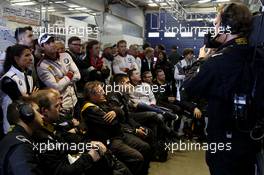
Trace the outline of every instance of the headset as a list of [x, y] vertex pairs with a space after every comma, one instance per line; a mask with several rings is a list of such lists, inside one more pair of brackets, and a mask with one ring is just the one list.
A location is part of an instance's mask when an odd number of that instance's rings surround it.
[[16, 103], [17, 103], [17, 107], [21, 120], [28, 124], [29, 123], [33, 122], [35, 115], [33, 108], [32, 110], [32, 105], [29, 103], [25, 102], [21, 100], [17, 100]]
[[[233, 16], [232, 12], [232, 8], [234, 5], [234, 3], [229, 4], [225, 5], [225, 6], [222, 13], [221, 14], [221, 26], [224, 27], [225, 33], [227, 32], [227, 28], [230, 27], [231, 31], [233, 29], [234, 31], [233, 27], [233, 23], [235, 23], [235, 21], [233, 21], [232, 14]], [[232, 32], [233, 34], [233, 31]]]

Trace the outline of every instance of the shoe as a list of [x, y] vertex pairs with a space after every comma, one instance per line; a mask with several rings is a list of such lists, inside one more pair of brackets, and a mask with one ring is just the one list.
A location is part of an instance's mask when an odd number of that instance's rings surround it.
[[176, 114], [174, 114], [172, 113], [167, 111], [167, 112], [164, 113], [164, 117], [168, 120], [178, 120], [179, 118], [180, 117]]

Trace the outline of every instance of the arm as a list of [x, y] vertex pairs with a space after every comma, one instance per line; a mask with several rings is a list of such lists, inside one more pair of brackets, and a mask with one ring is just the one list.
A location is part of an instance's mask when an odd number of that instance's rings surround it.
[[121, 60], [117, 59], [119, 58], [114, 58], [113, 65], [113, 70], [114, 74], [126, 74], [126, 72], [121, 71], [120, 68]]
[[202, 65], [199, 73], [193, 78], [188, 81], [184, 82], [183, 87], [184, 85], [184, 89], [188, 95], [192, 97], [193, 96], [197, 95], [198, 96], [206, 96], [210, 93], [210, 89], [209, 88], [212, 83], [215, 73], [215, 68], [213, 60], [208, 60]]
[[151, 89], [150, 85], [148, 85], [148, 90], [149, 96], [150, 104], [152, 104], [156, 105], [156, 100], [154, 95]]
[[73, 75], [72, 81], [76, 82], [77, 81], [81, 79], [81, 76], [78, 68], [70, 56], [70, 64], [71, 62], [70, 69], [73, 73], [74, 71], [74, 77]]
[[131, 54], [132, 66], [132, 70], [134, 68], [138, 70], [139, 72], [140, 70], [136, 62], [136, 60]]
[[185, 77], [185, 75], [180, 75], [179, 72], [177, 65], [175, 67], [174, 75], [174, 79], [177, 80], [183, 80]]
[[36, 159], [35, 154], [31, 145], [25, 143], [23, 143], [16, 147], [14, 151], [9, 158], [8, 163], [13, 175], [19, 175], [23, 174], [32, 175], [38, 175], [43, 174], [38, 166], [38, 163]]
[[56, 151], [48, 151], [46, 152], [41, 154], [41, 164], [43, 168], [49, 172], [51, 172], [55, 175], [64, 175], [81, 174], [85, 172], [89, 172], [89, 170], [93, 165], [93, 161], [91, 156], [86, 154], [82, 154], [79, 159], [78, 159], [72, 164], [69, 163], [67, 156], [67, 154], [62, 155], [57, 153]]
[[96, 125], [100, 125], [102, 127], [111, 127], [111, 126], [116, 124], [118, 122], [116, 117], [110, 124], [110, 122], [106, 122], [103, 117], [104, 117], [106, 113], [99, 108], [97, 107], [89, 107], [81, 113], [82, 116], [85, 123], [91, 125], [95, 124]]
[[66, 76], [66, 75], [57, 82], [56, 79], [49, 70], [48, 68], [44, 68], [39, 66], [38, 68], [37, 66], [37, 72], [39, 77], [44, 84], [48, 87], [53, 88], [60, 91], [64, 90], [71, 82], [70, 78]]
[[22, 96], [22, 94], [19, 89], [16, 83], [17, 82], [15, 82], [11, 79], [8, 77], [4, 77], [2, 80], [1, 84], [2, 88], [2, 91], [8, 95], [13, 101], [18, 99], [18, 98]]

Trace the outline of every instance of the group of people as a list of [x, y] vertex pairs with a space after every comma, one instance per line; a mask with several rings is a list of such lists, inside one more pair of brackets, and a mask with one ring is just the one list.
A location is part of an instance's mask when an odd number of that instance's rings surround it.
[[[195, 103], [176, 100], [175, 81], [173, 76], [174, 66], [168, 58], [163, 45], [158, 45], [154, 50], [148, 43], [144, 44], [142, 53], [138, 44], [130, 45], [128, 50], [126, 40], [120, 40], [115, 45], [105, 44], [101, 53], [101, 44], [95, 40], [83, 43], [76, 35], [68, 39], [68, 49], [65, 49], [65, 44], [50, 34], [43, 34], [34, 40], [31, 26], [16, 29], [15, 34], [17, 44], [8, 47], [6, 51], [6, 57], [1, 75], [1, 99], [3, 119], [3, 131], [6, 135], [0, 144], [2, 156], [0, 174], [16, 174], [24, 171], [30, 174], [48, 173], [55, 174], [65, 174], [99, 172], [103, 174], [148, 174], [149, 165], [150, 161], [167, 161], [168, 150], [164, 150], [164, 143], [177, 140], [179, 136], [177, 132], [178, 128], [175, 123], [179, 121], [180, 116], [185, 113], [194, 114], [197, 118], [201, 118], [201, 112]], [[46, 142], [55, 143], [90, 143], [93, 147], [83, 154], [69, 150], [46, 150], [41, 154], [31, 147]], [[176, 63], [180, 60], [179, 54], [172, 53], [171, 59]], [[188, 52], [193, 54], [193, 49]], [[16, 167], [10, 169], [6, 167]]]
[[[83, 43], [80, 38], [74, 36], [68, 39], [68, 50], [63, 43], [50, 34], [43, 34], [33, 41], [32, 27], [18, 28], [15, 33], [17, 44], [7, 48], [5, 61], [1, 78], [1, 100], [3, 116], [3, 131], [6, 136], [0, 141], [0, 174], [96, 174], [122, 174], [147, 175], [150, 161], [167, 161], [168, 152], [165, 148], [165, 142], [176, 142], [183, 135], [192, 136], [195, 129], [203, 142], [206, 134], [204, 130], [208, 111], [208, 134], [207, 138], [209, 143], [222, 143], [231, 142], [233, 147], [232, 151], [207, 155], [207, 163], [212, 174], [252, 174], [254, 167], [253, 145], [248, 136], [236, 130], [228, 119], [232, 114], [232, 100], [226, 93], [232, 90], [236, 78], [241, 70], [241, 58], [250, 52], [246, 48], [246, 35], [251, 18], [249, 10], [243, 5], [234, 3], [222, 9], [217, 17], [218, 28], [225, 13], [233, 13], [225, 18], [235, 18], [241, 25], [230, 26], [233, 33], [217, 35], [217, 39], [222, 45], [213, 52], [207, 54], [204, 48], [200, 49], [199, 59], [195, 59], [193, 50], [188, 48], [184, 50], [182, 58], [177, 52], [177, 47], [173, 46], [171, 55], [167, 56], [164, 45], [157, 45], [154, 49], [147, 43], [142, 46], [142, 52], [137, 44], [130, 45], [128, 49], [126, 40], [121, 40], [114, 44], [105, 44], [100, 53], [100, 42], [95, 40]], [[85, 150], [75, 149], [58, 149], [58, 145], [73, 144], [79, 145], [81, 143], [89, 145]], [[233, 64], [226, 63], [227, 57], [232, 57]], [[244, 15], [237, 16], [241, 9]]]

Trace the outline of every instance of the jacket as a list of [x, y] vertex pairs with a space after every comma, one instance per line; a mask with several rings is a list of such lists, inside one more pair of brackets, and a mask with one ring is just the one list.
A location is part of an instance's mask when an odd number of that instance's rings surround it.
[[134, 68], [138, 70], [139, 70], [136, 62], [134, 57], [131, 55], [127, 54], [126, 56], [117, 55], [114, 59], [113, 64], [113, 73], [116, 74], [124, 74], [128, 73], [123, 71], [119, 69], [121, 68], [129, 68], [127, 69], [132, 70]]
[[177, 80], [184, 80], [185, 78], [185, 70], [189, 68], [189, 67], [197, 60], [193, 59], [189, 61], [186, 61], [186, 59], [184, 59], [180, 61], [175, 65], [174, 75], [174, 79]]
[[[86, 102], [82, 108], [81, 113], [82, 121], [85, 126], [88, 130], [87, 135], [90, 139], [94, 140], [98, 140], [106, 144], [108, 140], [116, 138], [122, 138], [123, 134], [120, 123], [118, 120], [119, 116], [123, 115], [123, 111], [118, 108], [113, 109], [107, 102], [99, 104], [95, 104], [88, 102]], [[106, 122], [103, 117], [105, 116], [103, 115], [113, 110], [116, 112], [117, 117], [110, 123]]]
[[239, 135], [244, 135], [237, 129], [233, 114], [233, 96], [237, 89], [243, 88], [247, 86], [247, 82], [242, 81], [246, 77], [243, 75], [250, 75], [245, 73], [245, 66], [250, 65], [250, 56], [253, 51], [249, 47], [245, 38], [235, 38], [220, 47], [217, 52], [213, 55], [202, 65], [198, 74], [190, 80], [184, 83], [184, 89], [187, 95], [194, 97], [205, 97], [208, 101], [208, 127], [207, 129], [209, 142], [210, 141], [227, 137], [227, 132], [240, 133]]
[[39, 160], [37, 154], [34, 150], [33, 142], [31, 137], [27, 134], [23, 127], [17, 125], [12, 132], [11, 132], [2, 139], [0, 143], [0, 175], [19, 175], [23, 174], [28, 175], [40, 175], [45, 174], [41, 172], [39, 165], [40, 165]]
[[154, 95], [152, 91], [152, 89], [150, 85], [146, 83], [141, 83], [141, 84], [134, 86], [134, 88], [133, 92], [130, 93], [131, 100], [136, 103], [144, 103], [148, 105], [154, 104], [154, 105], [156, 104], [156, 100]]
[[145, 57], [141, 60], [141, 74], [142, 74], [146, 71], [152, 71], [150, 72], [154, 73], [155, 65], [155, 63], [153, 59], [151, 59], [149, 63], [148, 59]]
[[[8, 105], [12, 103], [12, 100], [16, 100], [24, 94], [28, 94], [27, 93], [28, 90], [30, 94], [31, 93], [33, 89], [33, 79], [30, 73], [25, 73], [13, 66], [11, 66], [11, 67], [7, 73], [3, 75], [3, 77], [1, 79], [1, 88], [3, 93], [2, 96], [2, 101], [3, 119], [3, 123], [4, 133], [7, 133], [10, 126], [8, 121], [7, 118], [7, 111]], [[29, 84], [29, 88], [27, 91], [27, 87], [25, 79], [25, 74]]]
[[[54, 175], [82, 175], [86, 173], [89, 174], [91, 168], [94, 164], [92, 157], [88, 154], [83, 153], [76, 161], [71, 164], [69, 162], [68, 154], [76, 154], [78, 150], [74, 150], [75, 148], [78, 149], [79, 146], [70, 146], [75, 142], [69, 143], [62, 138], [57, 135], [54, 129], [53, 125], [48, 124], [41, 129], [35, 132], [33, 137], [37, 144], [45, 144], [46, 148], [41, 150], [42, 152], [39, 154], [40, 168], [45, 174]], [[67, 144], [67, 142], [69, 146], [61, 146]]]
[[131, 105], [132, 105], [128, 95], [122, 94], [119, 92], [112, 92], [107, 94], [107, 100], [110, 106], [115, 107], [119, 107], [124, 111], [124, 115], [119, 116], [119, 120], [121, 124], [124, 131], [130, 133], [135, 133], [136, 129], [140, 127], [141, 125], [135, 121], [133, 117], [130, 112], [131, 110]]
[[[52, 60], [47, 57], [43, 57], [45, 58], [38, 64], [37, 68], [37, 72], [40, 79], [47, 87], [53, 88], [59, 91], [63, 97], [62, 102], [62, 111], [72, 111], [74, 107], [77, 102], [77, 97], [75, 91], [75, 82], [79, 80], [81, 78], [79, 70], [69, 54], [65, 53], [61, 53], [56, 61]], [[72, 71], [74, 74], [73, 78], [71, 79], [66, 75], [68, 71]]]

